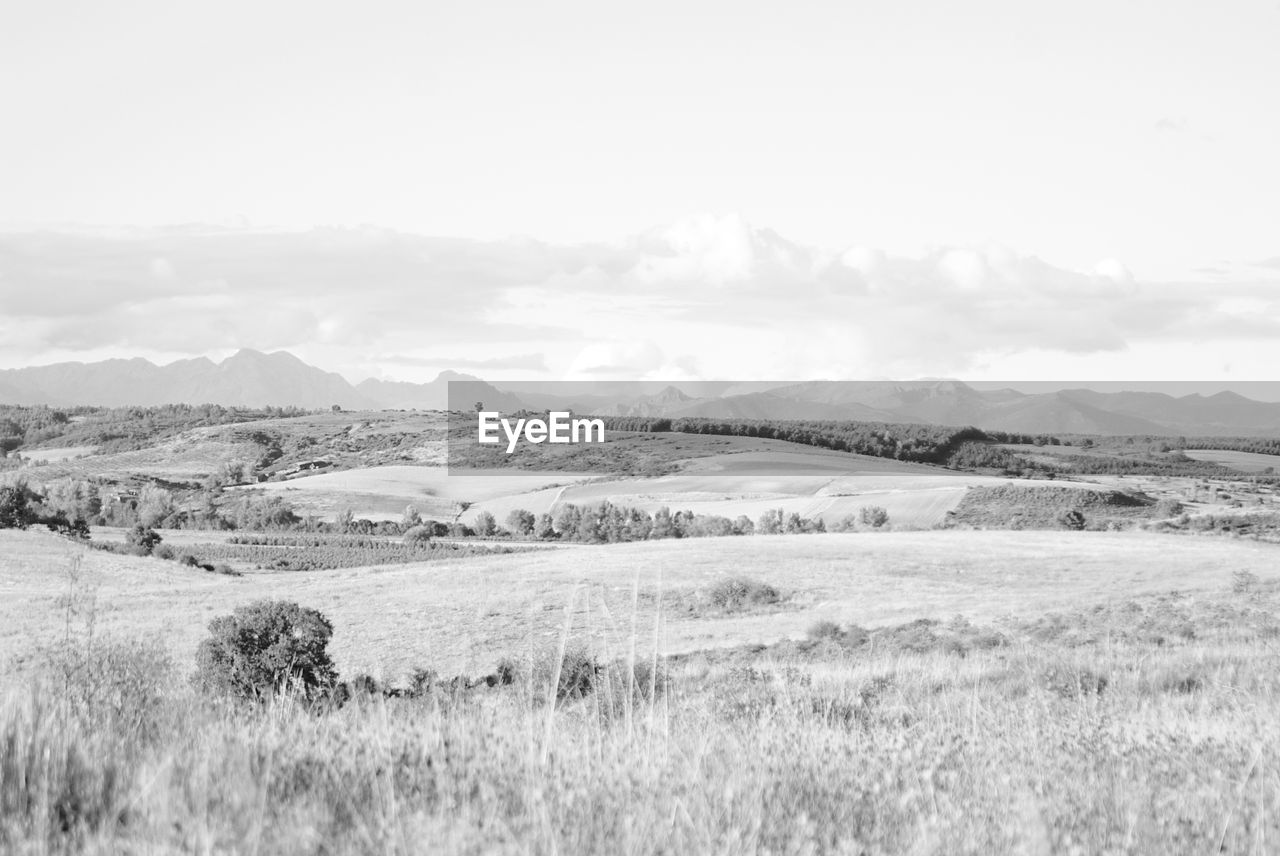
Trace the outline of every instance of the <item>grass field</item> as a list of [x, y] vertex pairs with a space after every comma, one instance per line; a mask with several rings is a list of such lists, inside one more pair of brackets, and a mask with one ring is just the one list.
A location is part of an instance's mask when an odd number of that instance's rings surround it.
[[[700, 539], [560, 549], [412, 565], [225, 577], [154, 559], [88, 552], [79, 561], [96, 588], [100, 632], [166, 638], [180, 661], [189, 662], [209, 619], [262, 596], [291, 599], [326, 612], [340, 629], [332, 642], [336, 660], [345, 672], [365, 672], [393, 679], [420, 665], [451, 673], [482, 674], [502, 657], [556, 638], [571, 600], [580, 619], [623, 614], [635, 586], [647, 597], [641, 624], [653, 622], [656, 591], [691, 594], [733, 574], [745, 574], [786, 590], [785, 608], [766, 614], [708, 616], [674, 611], [664, 617], [663, 651], [678, 652], [799, 637], [817, 619], [871, 626], [925, 618], [982, 620], [1079, 608], [1162, 591], [1222, 590], [1241, 569], [1269, 579], [1280, 574], [1274, 545], [1130, 533], [1014, 532], [922, 532]], [[61, 628], [59, 604], [76, 547], [41, 533], [0, 533], [0, 642], [18, 665]]]
[[1280, 465], [1280, 456], [1227, 450], [1189, 450], [1184, 453], [1194, 460], [1212, 462], [1245, 473], [1260, 473], [1273, 470]]
[[[419, 567], [228, 578], [189, 572], [169, 562], [87, 552], [74, 573], [75, 547], [45, 534], [0, 532], [0, 650], [17, 655], [1, 681], [0, 848], [15, 853], [644, 854], [1267, 854], [1280, 834], [1280, 675], [1273, 666], [1280, 629], [1280, 547], [1136, 533], [1021, 532], [893, 533], [712, 539], [579, 548]], [[363, 697], [332, 713], [314, 714], [284, 699], [259, 708], [212, 703], [182, 684], [207, 618], [262, 596], [288, 597], [323, 610], [336, 626], [332, 647], [344, 675], [430, 665], [445, 674], [488, 671], [501, 654], [553, 650], [567, 641], [625, 661], [671, 652], [657, 695], [605, 682], [580, 701], [548, 703], [536, 669], [508, 688], [436, 691], [418, 700]], [[677, 593], [701, 588], [732, 573], [746, 573], [784, 589], [779, 607], [726, 615], [685, 610]], [[818, 618], [872, 628], [872, 640], [849, 648], [834, 635], [800, 643]]]

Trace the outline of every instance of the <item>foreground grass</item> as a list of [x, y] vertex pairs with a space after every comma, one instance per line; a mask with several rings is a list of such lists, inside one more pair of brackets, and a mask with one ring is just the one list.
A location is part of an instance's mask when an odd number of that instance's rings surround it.
[[130, 642], [71, 647], [37, 683], [11, 691], [0, 719], [0, 851], [8, 853], [777, 853], [1268, 853], [1280, 842], [1280, 672], [1275, 667], [1280, 599], [1269, 583], [1241, 576], [1233, 590], [1193, 598], [1176, 594], [978, 629], [961, 621], [862, 633], [825, 627], [808, 643], [690, 655], [668, 663], [665, 690], [652, 696], [615, 685], [558, 705], [541, 702], [537, 678], [485, 690], [437, 691], [418, 699], [363, 698], [335, 711], [317, 714], [285, 700], [261, 709], [226, 705], [193, 696], [155, 648]]

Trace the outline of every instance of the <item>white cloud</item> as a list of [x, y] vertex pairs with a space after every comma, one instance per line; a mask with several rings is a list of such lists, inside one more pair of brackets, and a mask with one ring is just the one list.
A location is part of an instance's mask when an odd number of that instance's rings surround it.
[[1142, 354], [1158, 343], [1180, 342], [1193, 352], [1210, 342], [1246, 338], [1274, 348], [1280, 340], [1280, 315], [1270, 310], [1277, 277], [1252, 283], [1215, 281], [1211, 294], [1199, 283], [1140, 283], [1119, 260], [1106, 259], [1087, 271], [1071, 271], [999, 246], [938, 248], [919, 258], [900, 258], [856, 243], [840, 253], [805, 247], [736, 217], [699, 217], [616, 244], [557, 246], [529, 240], [486, 242], [421, 237], [379, 230], [317, 230], [299, 233], [218, 231], [118, 236], [0, 235], [0, 361], [10, 366], [82, 355], [210, 354], [239, 348], [286, 349], [340, 371], [370, 370], [416, 380], [412, 362], [379, 363], [376, 354], [451, 354], [477, 365], [496, 354], [545, 354], [537, 368], [555, 376], [775, 378], [952, 375], [999, 360], [1016, 367], [1019, 353]]

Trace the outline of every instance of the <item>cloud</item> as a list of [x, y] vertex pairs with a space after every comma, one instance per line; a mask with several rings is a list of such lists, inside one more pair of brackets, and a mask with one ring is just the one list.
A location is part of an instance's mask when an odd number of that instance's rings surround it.
[[302, 232], [224, 230], [139, 232], [120, 235], [0, 234], [0, 362], [17, 365], [90, 354], [197, 356], [248, 347], [288, 350], [332, 369], [417, 380], [438, 367], [592, 377], [692, 376], [743, 378], [956, 375], [999, 354], [1015, 363], [1019, 353], [1097, 354], [1181, 341], [1192, 347], [1235, 336], [1277, 340], [1274, 259], [1252, 268], [1269, 271], [1255, 282], [1155, 283], [1138, 281], [1119, 259], [1106, 259], [1085, 270], [1070, 270], [1000, 246], [936, 248], [913, 259], [854, 243], [838, 251], [804, 246], [733, 216], [695, 218], [618, 242], [561, 246], [526, 239], [488, 242], [426, 237], [376, 229], [320, 229]]
[[501, 357], [479, 358], [460, 356], [418, 356], [398, 354], [381, 355], [376, 358], [377, 362], [396, 365], [431, 368], [442, 367], [483, 370], [512, 370], [530, 372], [544, 372], [548, 370], [546, 355], [542, 353], [529, 353]]
[[663, 352], [652, 341], [633, 341], [627, 342], [611, 341], [607, 342], [592, 342], [581, 349], [571, 363], [567, 375], [569, 379], [588, 379], [609, 378], [614, 379], [645, 378], [664, 364]]
[[1187, 118], [1173, 117], [1162, 117], [1154, 123], [1154, 128], [1158, 131], [1168, 133], [1181, 133], [1188, 129], [1189, 124]]

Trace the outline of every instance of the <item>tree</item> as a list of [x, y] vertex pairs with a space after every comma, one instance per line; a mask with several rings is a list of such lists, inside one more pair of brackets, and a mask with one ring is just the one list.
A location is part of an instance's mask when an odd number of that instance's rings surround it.
[[332, 634], [332, 624], [318, 611], [285, 601], [262, 600], [238, 608], [230, 615], [216, 618], [209, 624], [209, 636], [199, 644], [195, 684], [203, 691], [247, 699], [263, 699], [290, 688], [297, 688], [311, 699], [334, 687], [337, 675], [326, 648]]
[[173, 496], [170, 491], [156, 485], [148, 484], [143, 487], [140, 493], [137, 510], [140, 524], [146, 527], [154, 527], [162, 525], [176, 510]]
[[649, 539], [662, 539], [674, 537], [675, 533], [672, 517], [669, 509], [665, 506], [658, 509], [653, 516], [653, 521], [649, 535]]
[[777, 534], [781, 532], [783, 528], [783, 513], [782, 509], [771, 509], [763, 513], [756, 524], [756, 532], [760, 534]]
[[539, 514], [533, 530], [534, 536], [541, 540], [553, 540], [558, 536], [552, 516], [548, 513]]
[[481, 511], [477, 516], [475, 520], [474, 529], [477, 534], [484, 537], [492, 536], [496, 533], [497, 529], [496, 521], [493, 515], [487, 511]]
[[582, 514], [579, 508], [571, 504], [565, 504], [555, 511], [554, 518], [554, 528], [560, 537], [572, 539], [578, 529]]
[[533, 533], [536, 522], [535, 514], [524, 509], [513, 509], [506, 519], [506, 524], [513, 534], [520, 537], [527, 537]]
[[31, 521], [31, 514], [29, 509], [30, 493], [25, 484], [19, 483], [14, 485], [0, 487], [0, 529], [7, 528], [14, 528], [25, 529]]
[[889, 516], [887, 510], [882, 507], [876, 506], [865, 506], [859, 509], [859, 518], [863, 524], [877, 529], [883, 527], [889, 523]]

